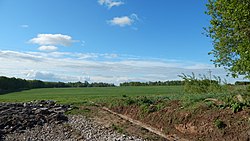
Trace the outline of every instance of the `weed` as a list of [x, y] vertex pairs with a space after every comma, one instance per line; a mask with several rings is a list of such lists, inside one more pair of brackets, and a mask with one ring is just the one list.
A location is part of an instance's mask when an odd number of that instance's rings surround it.
[[156, 105], [157, 111], [158, 111], [163, 109], [164, 107], [164, 103], [159, 103]]
[[113, 124], [112, 124], [111, 128], [119, 133], [124, 133], [124, 129], [121, 127], [117, 125]]
[[154, 104], [155, 100], [154, 102], [154, 99], [146, 97], [147, 96], [142, 96], [144, 97], [139, 97], [135, 100], [138, 100], [136, 101], [137, 105], [140, 105], [138, 106], [143, 105], [148, 105], [148, 106], [152, 104]]
[[246, 90], [248, 93], [249, 95], [250, 93], [250, 85], [248, 85], [246, 89]]
[[242, 103], [241, 103], [235, 102], [237, 103], [233, 103], [231, 106], [231, 110], [232, 109], [234, 113], [241, 111], [245, 105]]
[[214, 79], [213, 81], [210, 77], [210, 79], [205, 75], [203, 75], [199, 74], [199, 78], [198, 76], [197, 78], [193, 72], [192, 75], [187, 75], [183, 73], [183, 74], [178, 76], [184, 79], [184, 92], [189, 93], [213, 93], [222, 92], [223, 90], [223, 89], [222, 85], [220, 85], [222, 82], [220, 77], [214, 76], [213, 75]]
[[249, 107], [250, 107], [250, 100], [247, 100], [247, 96], [244, 101], [239, 101], [237, 98], [237, 96], [229, 96], [223, 99], [225, 103], [225, 104], [218, 106], [221, 108], [227, 108], [227, 107], [231, 108], [234, 113], [238, 112], [242, 110], [244, 109], [242, 108]]
[[126, 95], [122, 95], [122, 97], [126, 98], [128, 96]]
[[222, 129], [226, 127], [227, 125], [222, 121], [218, 119], [217, 118], [214, 122], [214, 124], [218, 129]]
[[71, 114], [72, 115], [79, 115], [77, 114], [85, 115], [89, 114], [91, 111], [92, 110], [88, 108], [78, 109], [80, 108], [75, 108], [71, 110], [66, 112], [67, 115]]
[[213, 102], [209, 101], [204, 103], [210, 108], [214, 107], [215, 104]]
[[129, 97], [125, 99], [125, 104], [127, 105], [131, 105], [137, 102], [130, 97]]

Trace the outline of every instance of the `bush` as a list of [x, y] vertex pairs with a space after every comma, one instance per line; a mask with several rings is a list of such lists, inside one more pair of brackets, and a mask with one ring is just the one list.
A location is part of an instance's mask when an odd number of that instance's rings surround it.
[[184, 79], [184, 92], [189, 93], [199, 93], [197, 94], [204, 93], [213, 93], [222, 92], [223, 90], [223, 88], [221, 84], [221, 78], [216, 76], [213, 76], [215, 80], [211, 80], [205, 75], [199, 75], [199, 78], [196, 77], [194, 73], [191, 74], [193, 75], [187, 75], [183, 74], [178, 76]]
[[139, 107], [140, 107], [141, 112], [143, 115], [146, 114], [154, 112], [161, 110], [164, 106], [164, 104], [170, 100], [170, 98], [166, 96], [151, 97], [143, 96], [140, 96], [132, 98], [130, 97], [123, 97], [124, 104], [127, 106], [131, 105], [135, 105]]

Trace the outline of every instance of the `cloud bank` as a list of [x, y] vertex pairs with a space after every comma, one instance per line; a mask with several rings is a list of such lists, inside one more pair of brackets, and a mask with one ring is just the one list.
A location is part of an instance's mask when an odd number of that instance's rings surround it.
[[[133, 59], [128, 59], [131, 57], [126, 55], [106, 54], [99, 54], [89, 53], [85, 54], [81, 53], [59, 52], [22, 52], [3, 50], [5, 51], [0, 51], [0, 65], [1, 63], [0, 71], [2, 75], [13, 77], [19, 77], [27, 79], [38, 79], [48, 81], [61, 81], [65, 82], [74, 81], [104, 82], [117, 84], [128, 81], [156, 81], [177, 80], [181, 79], [177, 76], [183, 73], [190, 74], [193, 72], [197, 74], [204, 74], [208, 75], [208, 70], [211, 69], [213, 75], [220, 76], [226, 79], [226, 72], [220, 68], [214, 68], [213, 65], [194, 62], [171, 60], [147, 59], [143, 59], [139, 57], [133, 57]], [[227, 78], [228, 82], [234, 82], [236, 79]]]

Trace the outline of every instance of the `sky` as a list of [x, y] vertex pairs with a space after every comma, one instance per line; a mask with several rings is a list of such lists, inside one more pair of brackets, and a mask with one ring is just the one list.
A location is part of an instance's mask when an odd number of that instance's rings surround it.
[[208, 75], [208, 71], [211, 70], [213, 75], [219, 76], [232, 83], [237, 80], [226, 76], [227, 72], [222, 68], [215, 68], [210, 60], [214, 58], [207, 53], [213, 49], [212, 40], [206, 37], [203, 33], [205, 32], [203, 28], [209, 25], [209, 17], [203, 13], [206, 11], [206, 0], [199, 1], [195, 0], [188, 1], [184, 0], [72, 0], [0, 0], [0, 75], [11, 77], [17, 77], [27, 79], [37, 79], [47, 81], [54, 81], [73, 82], [77, 81], [104, 82], [118, 84], [123, 82], [136, 81], [143, 81], [141, 82], [154, 81], [179, 80], [181, 79], [177, 76], [183, 73], [188, 74], [195, 73]]

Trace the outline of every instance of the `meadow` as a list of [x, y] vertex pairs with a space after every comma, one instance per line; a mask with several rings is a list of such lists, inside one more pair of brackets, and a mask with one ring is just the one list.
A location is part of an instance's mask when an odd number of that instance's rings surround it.
[[155, 86], [149, 87], [151, 86], [145, 87], [142, 86], [138, 87], [134, 87], [130, 86], [132, 87], [101, 87], [79, 88], [47, 88], [35, 89], [27, 90], [19, 92], [16, 92], [0, 95], [0, 101], [3, 102], [25, 102], [34, 100], [38, 100], [47, 99], [54, 100], [60, 103], [81, 103], [82, 101], [86, 101], [90, 100], [94, 101], [99, 100], [107, 100], [111, 98], [117, 98], [122, 96], [125, 95], [133, 97], [134, 96], [146, 96], [167, 95], [176, 96], [181, 94], [182, 90], [182, 86], [163, 86], [153, 87]]
[[183, 90], [183, 86], [136, 86], [138, 87], [129, 86], [127, 87], [101, 87], [79, 88], [48, 88], [34, 89], [0, 95], [0, 102], [27, 102], [35, 100], [54, 100], [60, 103], [67, 104], [80, 105], [85, 103], [91, 101], [102, 103], [109, 103], [115, 101], [115, 99], [120, 99], [124, 97], [129, 97], [133, 98], [138, 97], [145, 96], [153, 98], [154, 97], [163, 97], [161, 96], [167, 97], [172, 100], [180, 100], [186, 105], [192, 105], [196, 103], [204, 100], [207, 98], [221, 98], [229, 95], [225, 93], [221, 93], [213, 94], [215, 93], [197, 94], [185, 94]]

